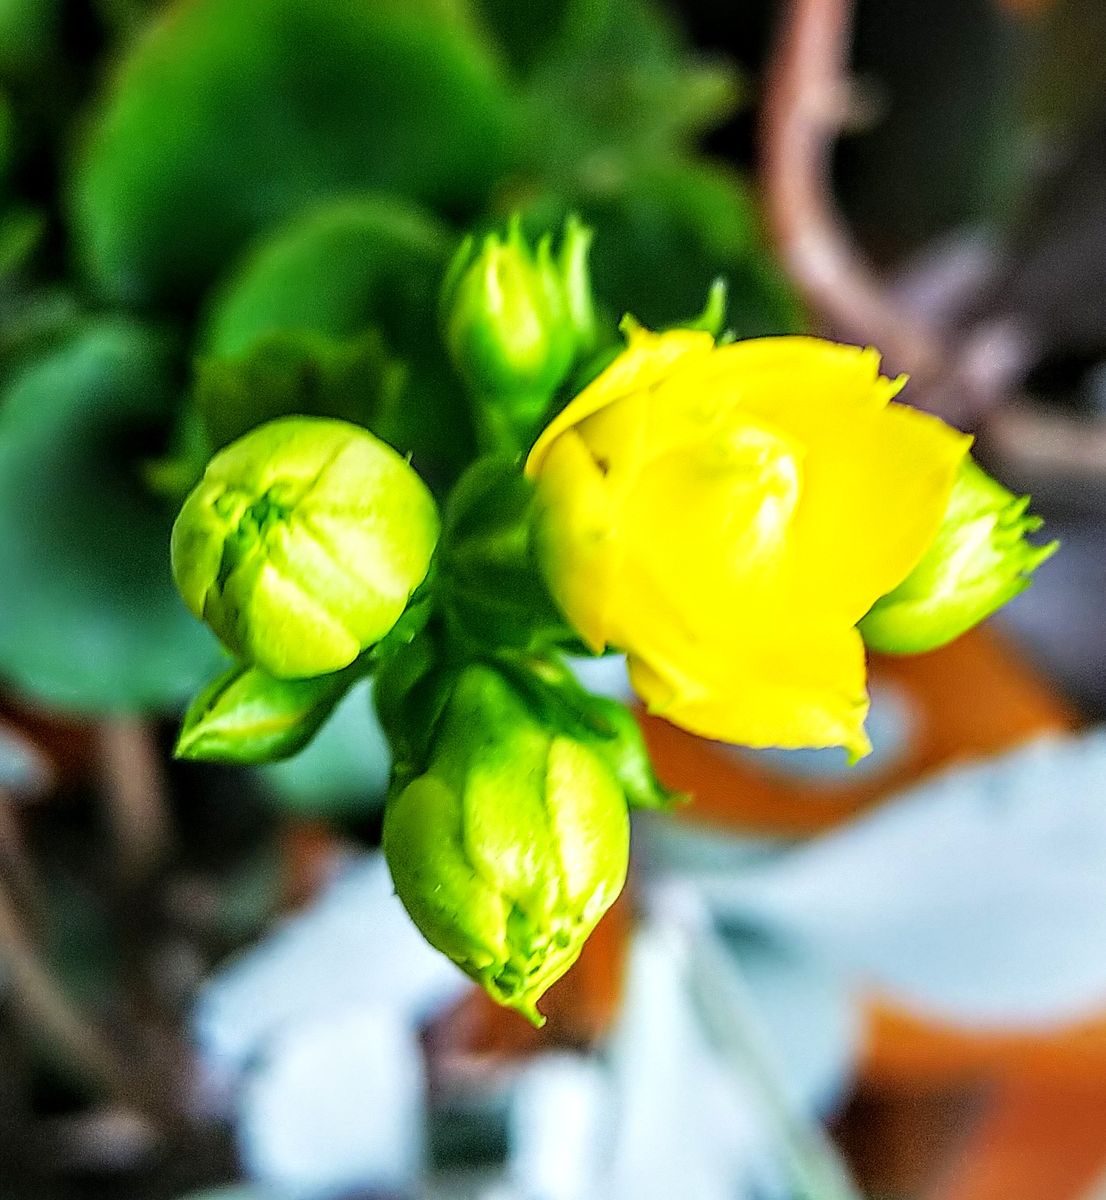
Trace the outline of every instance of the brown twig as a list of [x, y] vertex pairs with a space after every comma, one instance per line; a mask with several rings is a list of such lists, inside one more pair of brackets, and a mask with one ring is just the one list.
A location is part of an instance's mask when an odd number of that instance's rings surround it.
[[[847, 91], [846, 62], [855, 0], [790, 0], [767, 71], [761, 118], [761, 173], [768, 223], [786, 268], [817, 319], [835, 336], [880, 348], [889, 370], [909, 372], [913, 379], [908, 400], [966, 429], [983, 431], [1014, 473], [1044, 464], [1044, 454], [1027, 462], [1019, 435], [1029, 430], [1033, 407], [1016, 393], [1038, 347], [1015, 323], [979, 324], [964, 330], [935, 324], [929, 315], [904, 308], [863, 259], [834, 204], [831, 174], [832, 147], [843, 123]], [[1080, 459], [1082, 480], [1101, 497], [1106, 479], [1106, 426], [1078, 426], [1037, 413], [1037, 425], [1047, 424], [1053, 457], [1091, 433]], [[1012, 400], [1020, 399], [1020, 413], [1007, 417], [1007, 410]]]
[[23, 929], [4, 879], [0, 877], [0, 961], [4, 966], [15, 1002], [33, 1032], [64, 1055], [92, 1085], [120, 1101], [131, 1101], [130, 1075], [122, 1061], [71, 1005], [56, 981], [35, 952]]
[[794, 0], [787, 9], [768, 68], [761, 118], [761, 173], [769, 225], [786, 268], [811, 309], [837, 337], [879, 346], [892, 370], [907, 371], [920, 381], [930, 378], [942, 360], [939, 338], [919, 321], [899, 310], [863, 259], [834, 206], [830, 174], [832, 145], [842, 126], [847, 90], [845, 67], [854, 0]]
[[115, 718], [104, 722], [100, 729], [100, 754], [108, 816], [122, 874], [129, 882], [139, 882], [147, 877], [162, 860], [171, 842], [171, 826], [159, 754], [149, 724], [134, 718]]
[[7, 880], [16, 900], [23, 908], [38, 911], [42, 909], [42, 889], [25, 843], [14, 796], [5, 789], [0, 787], [0, 879]]

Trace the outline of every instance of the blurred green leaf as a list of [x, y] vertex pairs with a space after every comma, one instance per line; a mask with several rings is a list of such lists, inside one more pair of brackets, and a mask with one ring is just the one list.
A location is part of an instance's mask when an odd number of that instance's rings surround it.
[[32, 257], [39, 246], [45, 231], [45, 217], [39, 211], [21, 206], [13, 206], [0, 213], [0, 283], [6, 282], [26, 269]]
[[158, 7], [163, 6], [164, 0], [94, 0], [94, 6], [101, 22], [107, 29], [110, 34], [118, 38], [128, 38], [136, 36]]
[[[8, 286], [0, 289], [0, 389], [10, 374], [37, 355], [42, 355], [59, 346], [81, 328], [85, 317], [75, 296], [61, 287], [29, 290], [14, 286], [9, 279]], [[14, 237], [16, 249], [20, 248], [21, 238]], [[20, 222], [14, 228], [18, 231]]]
[[525, 73], [539, 62], [548, 52], [550, 43], [561, 28], [572, 0], [547, 0], [535, 5], [518, 3], [518, 0], [473, 0], [475, 12], [492, 34], [507, 59], [517, 71]]
[[804, 325], [797, 301], [768, 250], [752, 192], [741, 176], [713, 164], [685, 159], [647, 157], [621, 166], [598, 163], [583, 173], [577, 191], [535, 202], [526, 213], [527, 229], [549, 228], [571, 207], [597, 232], [590, 257], [595, 290], [613, 322], [628, 311], [652, 329], [685, 322], [701, 311], [714, 281], [721, 275], [728, 282], [727, 324], [740, 338], [797, 331]]
[[696, 58], [670, 12], [655, 0], [567, 0], [560, 23], [530, 75], [526, 96], [533, 132], [527, 140], [532, 162], [542, 173], [555, 179], [573, 174], [591, 155], [627, 152], [669, 152], [683, 148], [734, 110], [740, 98], [740, 86], [732, 64]]
[[441, 225], [410, 204], [379, 196], [328, 202], [295, 221], [251, 252], [219, 291], [210, 306], [201, 345], [211, 358], [240, 357], [271, 335], [308, 332], [336, 339], [365, 338], [371, 330], [383, 336], [382, 353], [407, 367], [406, 387], [388, 395], [388, 403], [379, 410], [372, 430], [403, 452], [411, 452], [421, 470], [454, 469], [471, 457], [472, 443], [466, 399], [447, 361], [437, 331], [439, 286], [453, 247], [453, 237]]
[[462, 22], [446, 20], [429, 0], [182, 0], [149, 27], [111, 74], [73, 174], [71, 205], [77, 250], [92, 281], [106, 296], [128, 303], [179, 303], [193, 300], [226, 259], [253, 235], [324, 197], [372, 188], [391, 190], [459, 211], [479, 204], [514, 152], [511, 113], [491, 56]]
[[50, 53], [56, 36], [62, 4], [62, 0], [0, 0], [0, 79], [18, 79], [37, 68]]
[[16, 119], [9, 96], [0, 90], [0, 197], [5, 193], [9, 174], [15, 159], [16, 145]]
[[211, 636], [187, 613], [171, 582], [168, 547], [172, 515], [144, 493], [135, 472], [142, 439], [166, 420], [172, 398], [164, 339], [132, 323], [116, 319], [93, 323], [13, 373], [0, 397], [0, 672], [29, 694], [54, 705], [87, 711], [165, 708], [182, 701], [211, 675], [219, 660]]
[[374, 329], [356, 339], [340, 342], [312, 333], [298, 330], [263, 337], [246, 356], [234, 359], [211, 358], [199, 360], [193, 396], [213, 450], [223, 447], [261, 423], [282, 416], [296, 414], [334, 417], [374, 428], [397, 403], [405, 385], [406, 368], [389, 357], [379, 334]]
[[292, 330], [309, 330], [341, 338], [356, 336], [369, 327], [379, 327], [399, 353], [412, 354], [437, 337], [437, 291], [455, 241], [448, 229], [415, 205], [391, 197], [363, 196], [324, 203], [290, 223], [252, 249], [218, 290], [209, 308], [200, 344], [209, 355], [234, 356], [250, 350], [264, 335]]
[[300, 815], [332, 819], [372, 815], [381, 809], [389, 778], [391, 760], [387, 742], [376, 720], [371, 703], [371, 684], [367, 682], [352, 689], [309, 745], [292, 759], [260, 768], [261, 774], [273, 792], [275, 801], [280, 807]]

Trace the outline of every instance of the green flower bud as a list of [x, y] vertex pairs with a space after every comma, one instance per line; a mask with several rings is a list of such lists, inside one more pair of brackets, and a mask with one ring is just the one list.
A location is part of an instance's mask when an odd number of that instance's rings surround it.
[[539, 1026], [543, 1020], [535, 1004], [575, 961], [588, 935], [619, 894], [626, 876], [629, 844], [628, 811], [623, 791], [609, 765], [589, 745], [539, 724], [518, 692], [495, 669], [470, 665], [458, 677], [437, 731], [430, 768], [392, 796], [384, 818], [384, 847], [398, 896], [426, 938], [485, 988], [495, 1001], [513, 1008]]
[[176, 758], [254, 766], [290, 757], [306, 745], [329, 716], [356, 677], [349, 671], [302, 680], [276, 679], [254, 666], [236, 665], [217, 678], [199, 693], [187, 710], [174, 752]]
[[554, 259], [550, 235], [541, 238], [535, 253], [525, 241], [517, 219], [512, 222], [505, 240], [492, 233], [478, 247], [471, 237], [462, 244], [448, 272], [443, 289], [444, 336], [452, 360], [474, 399], [481, 436], [488, 448], [516, 450], [530, 441], [541, 425], [554, 392], [566, 378], [578, 354], [595, 344], [595, 319], [587, 266], [591, 233], [576, 221], [569, 221], [558, 259]]
[[434, 501], [419, 477], [400, 455], [362, 428], [325, 418], [287, 417], [260, 426], [216, 454], [182, 508], [172, 531], [172, 571], [186, 604], [237, 655], [277, 678], [303, 678], [340, 670], [390, 631], [426, 574], [437, 538], [438, 520]]
[[918, 653], [938, 648], [970, 629], [1030, 585], [1032, 572], [1058, 549], [1058, 541], [1035, 547], [1025, 536], [1041, 527], [1042, 519], [1027, 513], [1030, 497], [1017, 497], [984, 472], [969, 458], [965, 459], [954, 486], [942, 525], [926, 553], [905, 580], [890, 593], [878, 600], [858, 626], [866, 643], [871, 649], [887, 653]]

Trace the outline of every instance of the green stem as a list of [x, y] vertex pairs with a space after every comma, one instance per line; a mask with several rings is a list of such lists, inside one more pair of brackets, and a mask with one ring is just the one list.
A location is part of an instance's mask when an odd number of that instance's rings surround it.
[[796, 1200], [864, 1200], [837, 1151], [823, 1129], [796, 1110], [781, 1082], [782, 1072], [775, 1055], [771, 1041], [748, 988], [733, 958], [723, 953], [708, 936], [694, 936], [690, 941], [690, 981], [696, 1000], [708, 1022], [717, 1045], [735, 1073], [754, 1090], [780, 1142]]

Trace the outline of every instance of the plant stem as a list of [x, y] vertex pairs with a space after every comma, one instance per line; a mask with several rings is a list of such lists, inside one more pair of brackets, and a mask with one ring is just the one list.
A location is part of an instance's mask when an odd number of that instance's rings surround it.
[[796, 1200], [863, 1200], [833, 1144], [821, 1127], [797, 1112], [781, 1082], [781, 1071], [775, 1059], [771, 1042], [748, 989], [733, 958], [721, 952], [710, 937], [700, 934], [689, 937], [690, 979], [693, 992], [718, 1047], [734, 1072], [755, 1091], [773, 1132], [777, 1133]]

